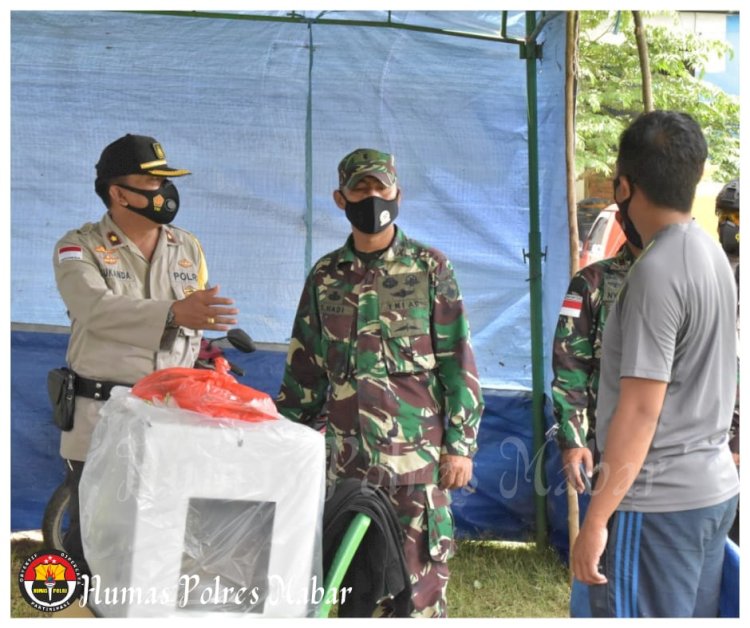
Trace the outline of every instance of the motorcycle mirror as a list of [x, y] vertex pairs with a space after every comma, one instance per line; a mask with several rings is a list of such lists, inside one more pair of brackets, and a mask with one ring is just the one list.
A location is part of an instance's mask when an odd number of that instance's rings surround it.
[[227, 338], [233, 347], [244, 353], [249, 353], [254, 352], [256, 348], [251, 338], [244, 330], [237, 328], [227, 331]]

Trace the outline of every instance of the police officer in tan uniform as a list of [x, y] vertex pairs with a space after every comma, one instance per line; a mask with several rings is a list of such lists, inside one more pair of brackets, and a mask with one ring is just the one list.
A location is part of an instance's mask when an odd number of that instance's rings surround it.
[[71, 485], [70, 528], [64, 541], [67, 552], [85, 566], [81, 544], [78, 507], [78, 484], [99, 410], [115, 385], [130, 385], [159, 368], [193, 366], [199, 351], [201, 330], [226, 330], [237, 321], [232, 299], [218, 296], [218, 287], [206, 288], [207, 274], [202, 248], [193, 234], [169, 225], [179, 210], [180, 198], [171, 178], [191, 174], [186, 170], [169, 168], [162, 146], [152, 137], [127, 134], [105, 147], [96, 166], [95, 190], [108, 209], [99, 223], [88, 223], [65, 234], [55, 245], [53, 261], [57, 285], [71, 320], [71, 333], [67, 353], [68, 367], [76, 373], [74, 422], [71, 430], [62, 432], [60, 452], [68, 466], [68, 481]]

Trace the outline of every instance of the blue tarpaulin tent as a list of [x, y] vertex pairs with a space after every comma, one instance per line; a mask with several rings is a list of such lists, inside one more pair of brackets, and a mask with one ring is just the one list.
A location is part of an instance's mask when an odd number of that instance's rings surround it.
[[[94, 166], [104, 145], [127, 132], [157, 136], [172, 163], [194, 172], [179, 181], [182, 205], [176, 223], [200, 236], [206, 252], [211, 282], [233, 297], [241, 310], [240, 323], [265, 350], [239, 359], [248, 371], [242, 382], [275, 395], [295, 310], [305, 276], [314, 260], [343, 243], [350, 227], [332, 201], [338, 159], [356, 147], [371, 146], [395, 154], [403, 197], [398, 224], [408, 235], [443, 250], [453, 262], [468, 310], [474, 345], [487, 402], [472, 486], [454, 495], [456, 520], [463, 535], [531, 539], [544, 519], [535, 518], [535, 493], [546, 503], [550, 538], [562, 549], [567, 545], [565, 497], [555, 443], [542, 444], [532, 416], [551, 421], [542, 403], [550, 382], [549, 349], [568, 273], [564, 123], [565, 21], [559, 13], [489, 12], [282, 12], [208, 14], [14, 11], [11, 15], [11, 346], [11, 527], [15, 529], [39, 528], [43, 507], [63, 472], [46, 397], [46, 372], [64, 362], [67, 316], [55, 286], [51, 263], [54, 242], [67, 230], [98, 219], [105, 210], [93, 191]], [[535, 491], [534, 470], [546, 459], [546, 480]]]

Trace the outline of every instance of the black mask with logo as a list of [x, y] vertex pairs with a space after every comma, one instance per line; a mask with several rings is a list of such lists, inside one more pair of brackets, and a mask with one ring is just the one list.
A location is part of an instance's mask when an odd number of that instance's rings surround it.
[[140, 208], [128, 204], [124, 207], [158, 224], [170, 224], [177, 214], [179, 207], [179, 195], [176, 186], [170, 181], [165, 179], [157, 190], [148, 190], [132, 187], [121, 183], [115, 184], [120, 187], [141, 195], [147, 198], [148, 202], [146, 207]]
[[719, 233], [719, 240], [724, 251], [729, 255], [735, 256], [739, 255], [739, 226], [730, 220], [726, 219], [719, 223], [718, 229]]
[[358, 230], [367, 234], [375, 234], [384, 230], [394, 221], [398, 214], [398, 198], [391, 200], [386, 200], [376, 196], [369, 197], [357, 202], [351, 202], [341, 192], [346, 202], [345, 211], [348, 220]]
[[[631, 192], [631, 196], [621, 202], [615, 201], [622, 217], [622, 227], [627, 240], [634, 246], [639, 249], [643, 249], [643, 243], [640, 235], [629, 217], [628, 212], [630, 202], [632, 198], [632, 191]], [[614, 180], [614, 185], [615, 197], [619, 184], [619, 177]], [[628, 179], [631, 189], [632, 190], [632, 182]]]

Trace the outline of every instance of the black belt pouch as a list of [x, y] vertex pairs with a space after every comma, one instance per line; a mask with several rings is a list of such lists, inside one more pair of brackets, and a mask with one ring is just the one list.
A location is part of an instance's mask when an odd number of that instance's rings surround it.
[[48, 374], [47, 381], [49, 398], [53, 409], [53, 419], [55, 424], [63, 431], [69, 431], [73, 428], [75, 407], [75, 373], [66, 367], [51, 369]]

